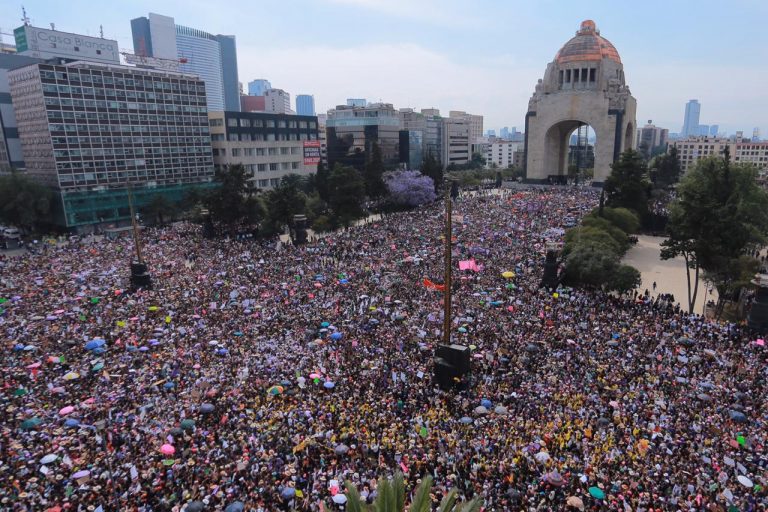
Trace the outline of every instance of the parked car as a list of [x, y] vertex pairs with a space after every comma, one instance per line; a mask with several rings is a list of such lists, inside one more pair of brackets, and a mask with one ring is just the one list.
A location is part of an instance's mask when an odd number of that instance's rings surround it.
[[8, 249], [17, 249], [23, 245], [23, 241], [21, 239], [21, 235], [18, 229], [11, 227], [5, 227], [1, 233], [0, 240], [0, 244], [3, 248]]

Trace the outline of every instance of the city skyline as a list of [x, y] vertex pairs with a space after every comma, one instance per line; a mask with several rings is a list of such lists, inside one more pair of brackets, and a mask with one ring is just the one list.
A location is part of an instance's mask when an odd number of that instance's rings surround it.
[[[399, 0], [322, 0], [297, 2], [299, 15], [286, 16], [281, 8], [233, 2], [211, 9], [208, 3], [171, 0], [159, 4], [141, 1], [118, 5], [99, 11], [82, 1], [61, 5], [48, 0], [34, 0], [24, 4], [33, 25], [43, 27], [55, 22], [57, 29], [96, 36], [102, 24], [105, 37], [117, 40], [121, 49], [132, 50], [130, 20], [150, 12], [171, 16], [180, 24], [237, 37], [239, 76], [244, 85], [263, 76], [292, 94], [302, 91], [314, 95], [317, 112], [324, 112], [353, 96], [392, 103], [397, 107], [438, 108], [443, 112], [458, 109], [486, 116], [486, 127], [521, 125], [531, 93], [558, 49], [574, 34], [581, 19], [594, 19], [603, 35], [615, 45], [625, 66], [627, 82], [638, 102], [638, 119], [649, 119], [673, 132], [680, 131], [685, 102], [696, 97], [706, 110], [706, 120], [718, 120], [721, 131], [751, 133], [754, 126], [768, 132], [768, 95], [763, 86], [768, 80], [768, 70], [754, 63], [764, 62], [768, 55], [758, 23], [768, 12], [768, 6], [758, 1], [744, 1], [723, 12], [715, 2], [651, 3], [648, 9], [617, 9], [604, 1], [573, 3], [552, 1], [530, 5], [522, 3], [481, 2], [488, 8], [467, 10], [464, 3], [453, 0], [439, 3], [428, 0], [415, 5]], [[18, 14], [19, 22], [4, 22], [3, 33], [21, 25], [21, 8], [8, 5], [4, 12]], [[688, 17], [692, 5], [698, 10], [717, 12], [717, 16]], [[698, 41], [704, 33], [714, 34], [712, 47], [702, 48]], [[256, 19], [260, 30], [252, 30]]]

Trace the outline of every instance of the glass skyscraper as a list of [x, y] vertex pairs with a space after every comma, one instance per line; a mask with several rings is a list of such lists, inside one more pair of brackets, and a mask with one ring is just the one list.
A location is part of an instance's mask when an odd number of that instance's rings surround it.
[[205, 83], [209, 111], [239, 111], [240, 107], [236, 47], [234, 36], [214, 35], [201, 30], [174, 24], [174, 18], [150, 13], [148, 17], [142, 17], [131, 20], [134, 52], [138, 55], [178, 62], [178, 71], [198, 75]]
[[264, 79], [257, 79], [248, 83], [248, 94], [252, 96], [264, 96], [267, 90], [272, 89], [272, 85], [268, 80]]
[[686, 105], [684, 122], [681, 135], [684, 137], [699, 135], [699, 128], [700, 109], [701, 107], [697, 99], [691, 99]]
[[311, 95], [307, 95], [301, 94], [296, 96], [296, 111], [297, 115], [315, 116], [315, 112], [314, 97]]

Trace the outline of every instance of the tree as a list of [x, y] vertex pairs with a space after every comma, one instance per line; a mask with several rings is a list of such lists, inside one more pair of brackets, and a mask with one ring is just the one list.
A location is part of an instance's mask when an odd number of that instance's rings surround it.
[[612, 172], [606, 180], [604, 188], [606, 195], [606, 206], [627, 208], [636, 212], [641, 219], [645, 219], [648, 212], [648, 201], [650, 184], [647, 177], [647, 171], [645, 163], [641, 155], [637, 152], [630, 149], [621, 154], [620, 159], [612, 165]]
[[291, 226], [293, 222], [293, 215], [304, 213], [307, 199], [305, 194], [300, 189], [301, 177], [295, 174], [283, 177], [280, 185], [267, 193], [265, 202], [267, 218], [277, 232], [285, 225]]
[[661, 155], [655, 158], [654, 163], [654, 169], [652, 175], [655, 188], [666, 189], [679, 182], [682, 171], [678, 151], [676, 146], [672, 146], [667, 154]]
[[327, 202], [329, 197], [328, 190], [328, 182], [330, 174], [330, 170], [326, 167], [322, 161], [318, 165], [315, 179], [315, 183], [317, 191], [319, 195], [322, 200]]
[[434, 155], [431, 150], [429, 150], [421, 165], [421, 173], [426, 176], [432, 179], [433, 181], [435, 193], [437, 193], [442, 184], [444, 178], [442, 165], [440, 163]]
[[[406, 496], [405, 485], [402, 473], [398, 472], [391, 481], [385, 478], [380, 479], [376, 488], [377, 492], [376, 498], [372, 505], [367, 505], [360, 495], [356, 487], [351, 482], [346, 482], [348, 500], [345, 508], [350, 512], [404, 512], [406, 508]], [[433, 482], [431, 475], [427, 474], [413, 492], [411, 501], [408, 507], [408, 512], [430, 512], [432, 508], [432, 497], [431, 497]], [[480, 512], [483, 502], [478, 498], [459, 504], [457, 496], [457, 492], [454, 488], [444, 496], [438, 508], [438, 512]]]
[[215, 181], [220, 185], [209, 194], [206, 201], [212, 217], [217, 221], [227, 225], [232, 229], [234, 225], [241, 221], [249, 215], [249, 208], [253, 208], [254, 202], [247, 199], [254, 193], [248, 182], [248, 177], [242, 165], [236, 164], [224, 168], [216, 172]]
[[[764, 243], [768, 232], [768, 194], [757, 184], [755, 168], [744, 165], [731, 165], [727, 158], [712, 157], [700, 160], [693, 170], [689, 171], [677, 187], [677, 197], [669, 206], [668, 238], [662, 243], [661, 258], [666, 259], [682, 256], [686, 262], [689, 312], [693, 312], [697, 296], [699, 272], [703, 270], [716, 287], [722, 302], [733, 295], [734, 286], [743, 279], [744, 269], [742, 258], [752, 249]], [[694, 273], [692, 286], [691, 272]]]
[[599, 208], [592, 211], [589, 215], [589, 217], [597, 217], [604, 218], [627, 234], [639, 232], [640, 226], [640, 221], [635, 213], [625, 208], [609, 208], [603, 207], [602, 210]]
[[614, 274], [619, 266], [616, 254], [606, 250], [598, 244], [591, 244], [583, 243], [575, 246], [568, 254], [565, 261], [564, 282], [570, 285], [581, 285], [594, 288], [602, 288]]
[[344, 225], [365, 215], [361, 206], [365, 191], [365, 183], [359, 172], [354, 168], [336, 164], [329, 177], [328, 183], [329, 191], [329, 204], [337, 219]]
[[628, 265], [619, 265], [614, 271], [607, 285], [608, 289], [624, 294], [639, 287], [642, 281], [641, 274], [636, 268]]
[[19, 228], [30, 230], [36, 226], [50, 222], [51, 206], [54, 194], [52, 190], [34, 181], [22, 173], [14, 170], [8, 175], [0, 177], [0, 220]]
[[385, 183], [389, 193], [389, 200], [394, 204], [400, 206], [413, 207], [429, 203], [435, 200], [436, 195], [434, 189], [434, 184], [431, 178], [423, 175], [417, 171], [407, 171], [400, 171], [390, 172], [385, 175]]
[[164, 225], [166, 219], [174, 215], [177, 211], [177, 205], [168, 200], [166, 196], [162, 194], [155, 194], [149, 202], [141, 210], [145, 217], [153, 223], [156, 222], [161, 225]]
[[373, 198], [381, 197], [387, 191], [383, 181], [384, 167], [381, 149], [377, 142], [372, 142], [370, 154], [363, 171], [365, 186], [365, 191], [368, 197]]

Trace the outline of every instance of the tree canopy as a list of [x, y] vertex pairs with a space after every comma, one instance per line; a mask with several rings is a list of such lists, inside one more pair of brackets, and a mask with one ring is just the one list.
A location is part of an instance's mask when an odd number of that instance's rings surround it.
[[610, 207], [618, 207], [627, 208], [637, 213], [641, 220], [645, 218], [648, 212], [648, 203], [650, 187], [645, 161], [639, 153], [630, 149], [621, 154], [620, 159], [612, 165], [612, 172], [606, 180], [604, 187], [606, 194], [606, 205]]
[[352, 167], [344, 166], [336, 164], [328, 179], [328, 202], [338, 220], [345, 225], [363, 216], [362, 202], [365, 195], [365, 183], [360, 173]]
[[32, 229], [36, 226], [49, 223], [51, 210], [54, 194], [52, 190], [34, 181], [23, 173], [17, 171], [13, 171], [8, 175], [0, 177], [0, 221], [23, 229]]
[[389, 195], [389, 200], [394, 204], [400, 206], [413, 207], [425, 204], [434, 201], [436, 196], [433, 182], [431, 178], [423, 175], [417, 171], [406, 170], [390, 172], [385, 175], [385, 181]]

